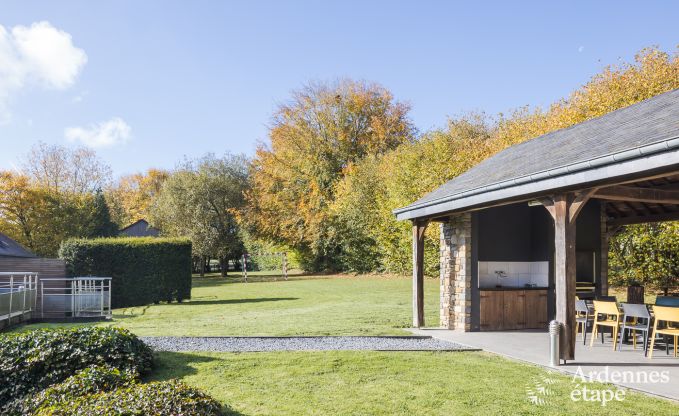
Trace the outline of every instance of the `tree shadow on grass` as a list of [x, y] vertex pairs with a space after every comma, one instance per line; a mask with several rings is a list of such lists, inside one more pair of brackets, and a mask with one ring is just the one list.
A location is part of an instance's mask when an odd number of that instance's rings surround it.
[[[216, 360], [216, 358], [196, 353], [191, 353], [169, 352], [164, 351], [155, 353], [155, 368], [151, 375], [147, 376], [144, 381], [167, 381], [173, 379], [181, 379], [187, 376], [198, 374], [193, 364], [209, 362]], [[222, 403], [221, 413], [225, 416], [244, 416], [246, 415], [233, 409], [227, 403]]]
[[173, 304], [166, 304], [169, 305], [185, 305], [189, 306], [202, 305], [227, 305], [231, 304], [254, 303], [283, 301], [297, 300], [300, 298], [294, 297], [276, 297], [272, 298], [252, 298], [234, 299], [196, 300], [192, 300], [188, 302], [177, 303]]

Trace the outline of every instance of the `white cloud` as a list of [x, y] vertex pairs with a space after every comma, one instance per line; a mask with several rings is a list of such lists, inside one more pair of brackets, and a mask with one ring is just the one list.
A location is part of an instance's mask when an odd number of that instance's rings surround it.
[[579, 53], [580, 51], [580, 53], [584, 51], [585, 47], [584, 49], [584, 46], [579, 46], [578, 51]]
[[124, 144], [128, 141], [130, 137], [131, 128], [122, 118], [115, 117], [110, 120], [85, 127], [70, 127], [65, 129], [64, 134], [67, 140], [74, 142], [80, 142], [85, 145], [91, 147], [109, 147]]
[[73, 85], [87, 61], [87, 55], [83, 50], [74, 46], [72, 40], [71, 35], [54, 27], [49, 22], [44, 21], [34, 23], [29, 26], [17, 25], [8, 30], [0, 24], [0, 123], [6, 122], [10, 120], [9, 102], [13, 94], [25, 87], [34, 86], [51, 89], [65, 89]]

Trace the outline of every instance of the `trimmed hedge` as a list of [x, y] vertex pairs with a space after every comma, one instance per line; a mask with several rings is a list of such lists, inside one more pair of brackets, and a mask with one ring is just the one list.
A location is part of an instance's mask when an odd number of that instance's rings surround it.
[[27, 395], [36, 393], [54, 384], [62, 382], [79, 371], [91, 366], [105, 363], [122, 371], [127, 371], [142, 375], [150, 371], [153, 364], [153, 354], [150, 348], [129, 331], [118, 328], [97, 328], [90, 327], [70, 329], [41, 329], [25, 333], [7, 335], [0, 337], [0, 410], [12, 408], [14, 402], [23, 400]]
[[165, 238], [152, 238], [120, 238], [74, 239], [65, 241], [60, 248], [59, 256], [65, 260], [69, 276], [89, 276], [112, 277], [112, 308], [144, 305], [164, 301], [170, 302], [174, 300], [180, 301], [191, 298], [191, 242], [185, 239]]

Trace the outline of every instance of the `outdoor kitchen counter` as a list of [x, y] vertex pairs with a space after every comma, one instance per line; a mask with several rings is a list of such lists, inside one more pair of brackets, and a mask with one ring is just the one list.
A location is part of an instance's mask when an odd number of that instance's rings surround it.
[[547, 328], [547, 297], [548, 289], [543, 287], [529, 288], [502, 287], [500, 288], [479, 288], [480, 304], [479, 327], [480, 331], [526, 329], [534, 329]]

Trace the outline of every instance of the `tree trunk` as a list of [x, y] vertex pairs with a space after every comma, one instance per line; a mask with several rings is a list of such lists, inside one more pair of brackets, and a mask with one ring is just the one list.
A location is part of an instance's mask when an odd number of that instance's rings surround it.
[[205, 275], [205, 256], [201, 256], [200, 267], [200, 277], [204, 277]]
[[226, 277], [228, 273], [228, 259], [225, 257], [223, 257], [219, 259], [221, 260], [220, 261], [221, 277]]

